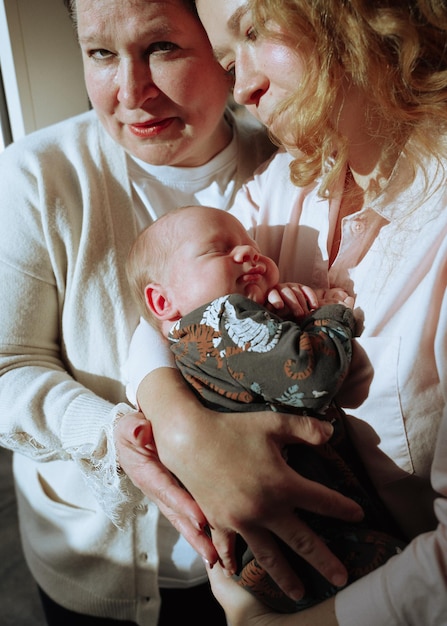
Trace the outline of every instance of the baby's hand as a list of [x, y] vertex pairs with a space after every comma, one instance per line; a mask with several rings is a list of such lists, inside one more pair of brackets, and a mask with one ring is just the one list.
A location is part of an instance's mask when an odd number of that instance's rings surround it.
[[318, 298], [314, 290], [307, 286], [297, 283], [281, 283], [271, 290], [267, 297], [268, 302], [279, 316], [284, 317], [290, 314], [299, 319], [308, 315], [311, 311], [319, 306]]
[[318, 299], [318, 307], [326, 304], [343, 304], [347, 307], [353, 309], [354, 307], [354, 298], [348, 294], [345, 290], [335, 287], [336, 288], [321, 289], [317, 289], [315, 293]]

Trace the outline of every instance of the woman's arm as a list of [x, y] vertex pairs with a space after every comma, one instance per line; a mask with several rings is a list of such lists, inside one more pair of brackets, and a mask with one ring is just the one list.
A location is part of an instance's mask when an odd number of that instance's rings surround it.
[[[447, 580], [445, 574], [447, 567], [447, 409], [444, 414], [438, 433], [431, 473], [432, 486], [439, 497], [435, 500], [434, 509], [437, 519], [437, 525], [433, 531], [424, 533], [414, 538], [402, 553], [391, 558], [386, 564], [342, 590], [332, 599], [301, 613], [287, 616], [274, 613], [238, 587], [235, 582], [223, 576], [218, 567], [209, 572], [213, 591], [227, 612], [227, 616], [232, 626], [302, 626], [309, 623], [313, 626], [339, 624], [343, 626], [401, 626], [406, 623], [410, 626], [447, 624]], [[440, 345], [446, 347], [447, 343], [443, 334]], [[440, 373], [445, 374], [445, 367], [440, 365]], [[419, 497], [416, 490], [412, 497]]]
[[206, 563], [215, 564], [218, 559], [218, 554], [207, 532], [207, 522], [205, 517], [197, 504], [171, 473], [162, 464], [159, 459], [153, 435], [151, 424], [141, 412], [132, 412], [121, 416], [114, 429], [114, 437], [119, 467], [138, 489], [144, 492], [149, 499], [156, 504], [161, 512], [203, 558]]
[[[280, 537], [329, 579], [339, 585], [345, 584], [346, 575], [345, 569], [326, 547], [296, 516], [295, 509], [301, 507], [323, 514], [350, 520], [360, 519], [362, 513], [357, 504], [335, 492], [301, 477], [288, 466], [283, 457], [282, 450], [285, 445], [303, 441], [312, 444], [319, 444], [329, 439], [328, 426], [318, 420], [305, 417], [266, 412], [252, 413], [249, 421], [239, 414], [214, 412], [204, 408], [186, 386], [180, 374], [171, 368], [161, 368], [150, 373], [141, 383], [138, 390], [138, 402], [145, 415], [151, 421], [160, 460], [181, 482], [195, 498], [213, 531], [214, 543], [224, 563], [232, 571], [233, 564], [227, 539], [229, 533], [237, 532], [242, 535], [259, 561], [289, 596], [299, 598], [302, 594], [302, 585], [283, 557], [273, 537]], [[143, 474], [139, 486], [147, 494]]]
[[417, 536], [402, 553], [392, 558], [384, 565], [340, 592], [332, 598], [306, 611], [288, 615], [275, 613], [223, 574], [219, 564], [208, 571], [213, 592], [225, 610], [229, 624], [233, 626], [338, 626], [387, 626], [418, 625], [435, 626], [447, 623], [447, 584], [445, 575], [447, 558], [447, 413], [440, 428], [432, 472], [432, 482], [440, 497], [434, 504], [439, 523], [436, 530]]
[[436, 626], [447, 623], [447, 417], [446, 409], [439, 431], [431, 476], [433, 488], [439, 495], [434, 504], [437, 521], [436, 530], [416, 536], [402, 553], [392, 558], [383, 566], [339, 593], [336, 599], [336, 612], [339, 622], [344, 626], [356, 626], [361, 622], [365, 626], [382, 626], [407, 624], [413, 626]]
[[410, 543], [403, 553], [392, 558], [385, 565], [341, 591], [334, 597], [305, 611], [286, 615], [274, 612], [225, 575], [219, 565], [207, 570], [214, 594], [225, 610], [230, 626], [356, 626], [387, 626], [418, 625], [435, 626], [447, 623], [447, 585], [445, 575], [447, 552], [447, 498], [447, 469], [446, 465], [447, 435], [447, 419], [443, 420], [439, 436], [432, 474], [434, 486], [440, 494], [435, 506], [439, 521], [436, 531], [419, 536]]
[[[77, 118], [27, 137], [7, 148], [0, 156], [0, 223], [0, 396], [0, 441], [2, 445], [39, 462], [65, 461], [74, 463], [87, 480], [98, 501], [114, 521], [121, 523], [128, 519], [142, 496], [125, 476], [117, 474], [114, 446], [110, 447], [112, 426], [117, 416], [133, 409], [125, 404], [115, 405], [125, 398], [119, 366], [127, 346], [126, 330], [136, 321], [119, 297], [110, 302], [110, 284], [116, 284], [116, 274], [122, 271], [122, 262], [114, 264], [112, 260], [122, 259], [125, 250], [118, 249], [111, 222], [116, 213], [103, 197], [98, 204], [93, 192], [83, 194], [80, 189], [97, 188], [113, 180], [107, 173], [105, 163], [97, 180], [92, 180], [97, 170], [98, 155], [89, 153], [87, 147], [91, 142], [85, 141]], [[93, 232], [96, 218], [103, 229], [100, 244], [97, 237], [80, 236], [80, 231]], [[65, 483], [63, 500], [72, 503], [71, 483]], [[128, 237], [132, 239], [133, 218], [129, 212]], [[83, 126], [85, 132], [92, 132], [87, 118]], [[127, 250], [127, 242], [124, 236], [118, 244]], [[89, 162], [96, 163], [90, 175]]]

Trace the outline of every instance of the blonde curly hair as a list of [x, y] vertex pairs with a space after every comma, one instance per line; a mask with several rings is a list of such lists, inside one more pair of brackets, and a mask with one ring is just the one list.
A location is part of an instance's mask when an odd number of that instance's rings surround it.
[[296, 91], [274, 112], [288, 120], [286, 127], [275, 131], [278, 141], [293, 153], [299, 150], [291, 166], [291, 176], [294, 183], [303, 186], [320, 179], [320, 194], [328, 197], [332, 185], [345, 165], [347, 156], [346, 138], [341, 135], [330, 119], [344, 79], [368, 95], [368, 114], [380, 123], [374, 127], [384, 145], [383, 158], [392, 153], [407, 140], [404, 149], [415, 165], [424, 153], [438, 155], [444, 150], [439, 139], [447, 129], [447, 7], [443, 0], [317, 0], [252, 0], [254, 24], [260, 36], [279, 37], [304, 57], [306, 72]]

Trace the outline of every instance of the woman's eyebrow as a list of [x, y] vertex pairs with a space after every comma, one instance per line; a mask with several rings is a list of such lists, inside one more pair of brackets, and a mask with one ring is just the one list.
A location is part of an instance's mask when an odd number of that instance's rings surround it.
[[244, 4], [239, 6], [229, 18], [227, 22], [227, 26], [230, 31], [234, 33], [238, 32], [240, 24], [241, 19], [248, 13], [249, 9], [249, 4]]
[[[237, 34], [239, 32], [241, 19], [244, 17], [249, 10], [249, 6], [247, 3], [238, 7], [229, 18], [227, 21], [227, 27], [229, 31], [233, 34]], [[213, 51], [215, 57], [218, 62], [225, 56], [226, 50], [222, 47], [216, 46]]]

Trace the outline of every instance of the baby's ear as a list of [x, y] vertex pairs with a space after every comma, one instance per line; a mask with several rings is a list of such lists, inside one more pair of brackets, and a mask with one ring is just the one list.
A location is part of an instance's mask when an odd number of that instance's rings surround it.
[[161, 285], [155, 283], [151, 283], [145, 286], [145, 298], [146, 304], [150, 312], [158, 319], [164, 321], [178, 318], [178, 312], [171, 303], [165, 291]]

